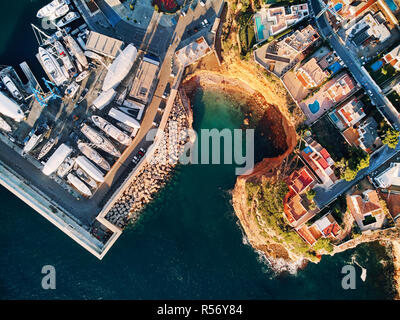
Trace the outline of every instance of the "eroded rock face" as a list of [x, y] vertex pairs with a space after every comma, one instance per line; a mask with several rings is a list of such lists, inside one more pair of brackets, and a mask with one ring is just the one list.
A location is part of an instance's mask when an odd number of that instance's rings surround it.
[[200, 87], [206, 89], [220, 90], [229, 94], [243, 98], [246, 103], [251, 103], [253, 111], [263, 113], [262, 116], [263, 125], [267, 126], [276, 148], [280, 151], [279, 156], [272, 158], [266, 158], [256, 164], [253, 172], [248, 175], [238, 177], [235, 187], [232, 194], [232, 203], [236, 214], [247, 238], [252, 247], [266, 256], [268, 260], [275, 269], [284, 270], [292, 269], [293, 264], [299, 267], [303, 265], [304, 259], [292, 252], [290, 248], [273, 240], [273, 234], [269, 234], [261, 228], [254, 215], [250, 213], [250, 209], [247, 204], [247, 195], [245, 186], [247, 179], [260, 180], [274, 176], [276, 168], [280, 166], [282, 162], [293, 150], [297, 143], [297, 137], [295, 129], [291, 122], [282, 114], [281, 110], [282, 106], [278, 107], [272, 103], [274, 102], [282, 104], [282, 100], [280, 96], [272, 100], [270, 90], [266, 96], [256, 90], [263, 87], [262, 80], [254, 79], [248, 82], [242, 80], [251, 79], [251, 75], [247, 75], [245, 79], [234, 78], [223, 74], [204, 72], [197, 72], [182, 85], [188, 96], [193, 96], [196, 89]]

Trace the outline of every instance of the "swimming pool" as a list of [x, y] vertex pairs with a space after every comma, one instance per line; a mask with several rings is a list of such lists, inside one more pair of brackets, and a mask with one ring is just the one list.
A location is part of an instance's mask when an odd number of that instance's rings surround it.
[[340, 121], [339, 120], [337, 116], [333, 113], [329, 114], [330, 118], [336, 123]]
[[383, 61], [381, 60], [379, 60], [377, 61], [371, 65], [371, 69], [374, 71], [378, 71], [383, 65]]
[[328, 69], [332, 71], [332, 73], [336, 73], [342, 69], [342, 67], [338, 61], [334, 62], [331, 66], [330, 65]]
[[320, 105], [318, 101], [316, 101], [318, 100], [314, 101], [314, 103], [308, 105], [309, 108], [312, 114], [313, 114], [317, 113], [320, 109]]
[[386, 3], [391, 10], [392, 11], [394, 12], [398, 10], [398, 8], [394, 1], [395, 0], [385, 0]]
[[263, 28], [264, 30], [264, 25], [261, 24], [261, 18], [259, 17], [255, 17], [255, 21], [257, 30], [258, 40], [260, 41], [264, 39]]
[[341, 10], [343, 6], [343, 4], [339, 2], [340, 3], [338, 3], [334, 6], [334, 10], [337, 12]]

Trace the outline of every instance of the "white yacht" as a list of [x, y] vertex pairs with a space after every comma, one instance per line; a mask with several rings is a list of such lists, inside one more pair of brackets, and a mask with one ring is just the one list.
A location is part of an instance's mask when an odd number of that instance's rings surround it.
[[89, 197], [92, 196], [92, 193], [85, 183], [77, 177], [71, 173], [69, 173], [67, 177], [68, 182], [73, 186], [80, 192], [85, 196]]
[[11, 79], [7, 74], [0, 74], [0, 77], [2, 81], [6, 87], [8, 91], [12, 94], [12, 96], [18, 100], [22, 100], [23, 98], [19, 90]]
[[95, 130], [89, 126], [85, 124], [81, 127], [81, 132], [97, 147], [107, 152], [116, 157], [120, 157], [122, 155], [121, 154], [111, 142]]
[[37, 13], [37, 18], [42, 18], [49, 17], [59, 8], [67, 4], [67, 5], [70, 4], [70, 0], [54, 0], [48, 4], [40, 9]]
[[129, 73], [137, 56], [137, 49], [133, 44], [129, 44], [115, 59], [109, 67], [103, 83], [102, 90], [107, 91], [112, 88], [116, 88], [120, 83]]
[[95, 150], [92, 148], [86, 143], [82, 142], [78, 142], [78, 147], [82, 154], [92, 161], [105, 171], [109, 171], [111, 168], [110, 164]]
[[62, 164], [58, 167], [57, 174], [58, 176], [62, 178], [69, 173], [72, 169], [75, 163], [74, 159], [72, 159], [69, 157], [67, 157]]
[[39, 47], [39, 57], [42, 62], [45, 69], [52, 79], [57, 86], [61, 85], [65, 82], [69, 80], [68, 79], [65, 75], [59, 64], [56, 60], [48, 51], [41, 47]]
[[76, 82], [71, 82], [73, 83], [69, 84], [65, 91], [65, 95], [70, 98], [73, 98], [76, 94], [78, 91], [80, 87]]
[[62, 17], [68, 13], [70, 9], [68, 5], [66, 4], [64, 4], [64, 5], [58, 8], [50, 15], [49, 19], [51, 20], [55, 20], [61, 17]]
[[97, 116], [93, 115], [91, 119], [92, 119], [93, 123], [103, 131], [111, 137], [120, 143], [124, 145], [129, 145], [132, 141], [129, 136], [113, 125], [106, 120], [100, 117], [101, 116]]
[[75, 40], [72, 36], [68, 35], [64, 37], [65, 42], [70, 49], [72, 53], [77, 59], [80, 64], [85, 68], [89, 67], [88, 66], [88, 62], [87, 59], [78, 43]]
[[54, 46], [56, 50], [58, 55], [61, 59], [65, 68], [69, 71], [67, 72], [75, 73], [76, 69], [73, 63], [71, 58], [60, 41], [56, 41], [54, 44]]
[[49, 128], [47, 125], [43, 125], [41, 126], [40, 126], [34, 130], [33, 130], [29, 136], [29, 139], [25, 145], [22, 152], [27, 153], [31, 151], [42, 141], [43, 137], [47, 132]]
[[97, 188], [97, 184], [96, 181], [86, 174], [81, 168], [77, 168], [75, 172], [77, 176], [87, 184], [88, 184], [91, 189], [95, 189]]
[[45, 143], [41, 149], [41, 150], [37, 159], [39, 160], [43, 158], [54, 146], [56, 142], [56, 139], [52, 139], [54, 138], [51, 139]]
[[90, 72], [86, 70], [84, 71], [78, 75], [76, 79], [74, 80], [78, 83], [82, 81], [90, 75]]
[[2, 130], [6, 132], [11, 132], [12, 130], [11, 126], [2, 118], [0, 116], [0, 130]]
[[0, 93], [0, 113], [6, 116], [11, 118], [17, 122], [18, 122], [22, 121], [25, 117], [25, 116], [22, 110], [18, 104], [14, 101], [1, 92]]
[[63, 27], [68, 24], [76, 20], [81, 17], [80, 16], [79, 13], [75, 12], [69, 12], [66, 16], [59, 20], [56, 24], [59, 28]]

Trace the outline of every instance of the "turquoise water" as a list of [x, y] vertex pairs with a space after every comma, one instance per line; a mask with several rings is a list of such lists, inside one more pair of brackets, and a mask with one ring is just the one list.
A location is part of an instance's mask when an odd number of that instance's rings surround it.
[[[0, 264], [0, 299], [219, 299], [387, 299], [393, 297], [390, 275], [392, 268], [384, 248], [376, 244], [367, 244], [333, 257], [324, 257], [319, 264], [310, 264], [303, 270], [294, 275], [286, 273], [277, 277], [271, 270], [268, 264], [246, 243], [231, 205], [230, 193], [236, 180], [233, 165], [195, 165], [180, 167], [167, 187], [151, 205], [144, 211], [138, 224], [127, 229], [102, 261], [96, 259], [47, 221], [4, 188], [0, 188], [1, 205], [0, 210], [0, 241], [1, 245]], [[221, 93], [197, 91], [194, 103], [195, 128], [240, 128], [244, 118], [241, 107], [235, 100]], [[341, 270], [344, 265], [351, 262], [353, 256], [367, 271], [366, 283], [357, 278], [357, 289], [345, 291], [341, 287]], [[10, 49], [10, 60], [29, 59], [37, 47], [28, 45], [14, 58], [14, 47], [4, 48], [9, 32], [19, 33], [25, 36], [20, 39], [29, 45], [31, 34], [16, 30], [17, 26], [3, 27], [0, 37], [0, 46], [3, 50], [3, 57], [7, 57]], [[40, 3], [25, 1], [7, 2], [7, 8], [3, 3], [0, 12], [8, 11], [8, 15], [32, 17]], [[57, 273], [57, 290], [41, 290], [41, 267], [48, 264], [55, 266]], [[272, 147], [259, 142], [257, 153], [265, 152], [273, 154]], [[31, 22], [26, 17], [24, 23]], [[361, 271], [356, 267], [359, 276]]]
[[255, 19], [256, 25], [258, 36], [258, 40], [260, 41], [264, 39], [264, 36], [263, 31], [264, 27], [261, 23], [261, 19], [260, 17], [256, 17]]
[[398, 6], [395, 4], [394, 0], [385, 0], [385, 1], [390, 9], [394, 12], [398, 10]]
[[318, 100], [314, 101], [314, 103], [308, 105], [308, 106], [310, 110], [313, 114], [317, 113], [320, 109], [320, 105], [318, 101], [316, 101]]

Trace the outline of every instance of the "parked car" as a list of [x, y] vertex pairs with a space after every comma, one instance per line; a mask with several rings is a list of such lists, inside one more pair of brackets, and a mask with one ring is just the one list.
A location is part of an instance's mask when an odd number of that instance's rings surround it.
[[167, 83], [166, 87], [162, 95], [163, 96], [161, 97], [165, 99], [169, 97], [171, 89], [170, 83]]
[[200, 0], [199, 3], [200, 1], [200, 5], [204, 7], [206, 4], [206, 0]]

